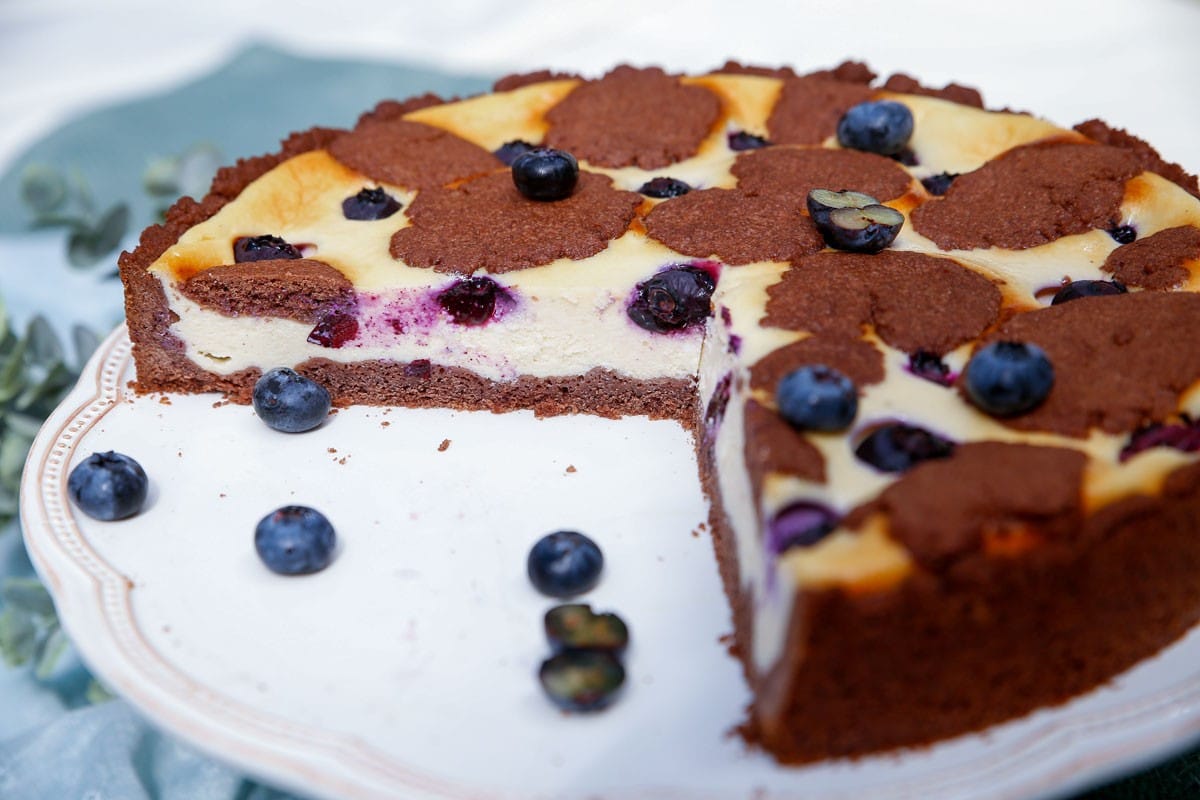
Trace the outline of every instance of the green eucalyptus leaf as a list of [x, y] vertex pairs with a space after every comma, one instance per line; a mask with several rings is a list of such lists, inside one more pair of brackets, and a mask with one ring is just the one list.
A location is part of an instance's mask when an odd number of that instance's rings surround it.
[[13, 483], [19, 480], [32, 440], [7, 431], [0, 443], [0, 480]]
[[27, 327], [26, 334], [29, 350], [29, 355], [35, 364], [44, 365], [49, 365], [55, 362], [61, 362], [65, 356], [65, 352], [57, 334], [43, 315], [39, 314], [31, 319]]
[[37, 416], [47, 416], [62, 394], [74, 384], [74, 375], [63, 362], [57, 361], [47, 369], [41, 370], [41, 374], [28, 382], [24, 390], [13, 403], [13, 408], [21, 412], [41, 413]]
[[77, 369], [81, 370], [91, 356], [100, 344], [100, 337], [90, 329], [80, 324], [76, 324], [72, 329], [72, 338], [75, 351]]
[[25, 358], [27, 347], [27, 340], [22, 339], [17, 341], [0, 366], [0, 403], [5, 403], [20, 393], [25, 384], [25, 375], [26, 367]]
[[30, 224], [31, 229], [38, 230], [52, 228], [66, 228], [74, 232], [87, 231], [90, 227], [89, 220], [79, 216], [63, 214], [50, 214], [36, 217]]
[[51, 626], [49, 635], [42, 641], [36, 656], [35, 678], [43, 681], [49, 679], [53, 674], [55, 668], [70, 644], [69, 640], [59, 625], [55, 624]]
[[88, 703], [94, 705], [100, 704], [108, 701], [114, 699], [115, 695], [100, 683], [93, 678], [89, 683], [85, 692], [85, 698]]
[[94, 226], [82, 231], [74, 231], [68, 239], [68, 260], [72, 266], [83, 268], [90, 267], [103, 259], [118, 248], [128, 228], [130, 220], [129, 207], [123, 202], [109, 209]]
[[172, 157], [157, 157], [149, 160], [146, 169], [143, 174], [143, 186], [146, 192], [154, 196], [173, 196], [179, 194], [178, 172], [179, 168], [179, 159]]
[[37, 647], [36, 627], [29, 615], [11, 608], [5, 608], [0, 613], [0, 657], [8, 666], [19, 666], [29, 662], [35, 655]]
[[36, 215], [41, 216], [54, 211], [64, 203], [67, 197], [67, 182], [59, 172], [50, 166], [42, 164], [31, 164], [22, 172], [20, 191], [22, 200]]
[[92, 216], [94, 212], [94, 201], [89, 187], [81, 171], [77, 167], [71, 171], [71, 178], [74, 185], [76, 202], [83, 209], [86, 216]]
[[9, 431], [15, 434], [33, 440], [41, 426], [42, 418], [40, 417], [11, 411], [3, 415], [3, 421], [7, 429], [3, 435], [7, 436]]
[[0, 598], [7, 607], [49, 620], [56, 620], [55, 608], [51, 596], [45, 587], [37, 578], [27, 577], [9, 577], [0, 586]]

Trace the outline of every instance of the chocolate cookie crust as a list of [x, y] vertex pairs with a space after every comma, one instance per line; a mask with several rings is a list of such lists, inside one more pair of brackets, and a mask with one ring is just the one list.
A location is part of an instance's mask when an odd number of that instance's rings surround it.
[[978, 336], [999, 317], [1001, 292], [988, 279], [950, 259], [910, 252], [889, 250], [873, 255], [825, 252], [798, 259], [769, 290], [763, 325], [820, 334], [858, 338], [869, 323], [887, 344], [908, 353], [924, 350], [941, 355]]
[[1102, 145], [1071, 142], [1048, 142], [1016, 147], [970, 173], [958, 176], [944, 196], [928, 201], [914, 210], [910, 218], [915, 229], [944, 249], [1003, 248], [1022, 251], [1070, 235], [1108, 228], [1119, 214], [1126, 182], [1142, 170], [1137, 158], [1128, 151]]
[[744, 426], [745, 432], [744, 461], [750, 474], [751, 488], [756, 496], [760, 495], [764, 478], [771, 473], [787, 475], [822, 483], [826, 480], [825, 463], [820, 451], [810, 442], [787, 424], [777, 413], [753, 400], [749, 400], [745, 408]]
[[692, 156], [717, 123], [722, 107], [717, 96], [704, 87], [684, 84], [657, 68], [637, 69], [621, 65], [597, 81], [581, 84], [545, 114], [549, 127], [545, 138], [548, 146], [569, 151], [577, 157], [599, 166], [616, 168], [634, 166], [644, 169], [660, 168]]
[[328, 148], [332, 156], [345, 165], [375, 180], [412, 189], [437, 187], [490, 172], [504, 165], [491, 153], [447, 131], [424, 124], [397, 118], [384, 121], [370, 119], [359, 123], [353, 131], [335, 140]]
[[1101, 268], [1126, 285], [1155, 290], [1164, 290], [1178, 287], [1190, 277], [1189, 262], [1193, 267], [1200, 258], [1200, 229], [1188, 225], [1164, 230], [1116, 249], [1108, 257]]
[[410, 266], [427, 267], [438, 271], [468, 274], [480, 269], [495, 274], [544, 265], [560, 258], [582, 259], [597, 254], [627, 230], [642, 199], [638, 194], [615, 190], [606, 176], [583, 172], [574, 193], [564, 200], [542, 202], [526, 199], [515, 189], [510, 172], [506, 170], [450, 188], [422, 190], [406, 212], [413, 224], [394, 233], [390, 253]]
[[777, 144], [818, 145], [835, 134], [838, 121], [849, 108], [872, 98], [873, 92], [867, 85], [821, 77], [801, 77], [784, 80], [780, 95], [767, 121], [768, 139]]
[[1165, 421], [1177, 412], [1181, 395], [1200, 379], [1200, 349], [1183, 342], [1177, 346], [1166, 344], [1178, 341], [1182, 332], [1200, 330], [1200, 294], [1169, 292], [1136, 292], [1127, 294], [1087, 298], [1014, 316], [987, 339], [1033, 342], [1045, 350], [1055, 370], [1054, 388], [1043, 404], [1027, 414], [1005, 421], [1017, 429], [1049, 431], [1082, 438], [1094, 427], [1109, 433], [1127, 433], [1147, 423]]
[[353, 284], [339, 271], [326, 263], [310, 259], [271, 260], [213, 267], [198, 273], [180, 285], [180, 291], [191, 300], [228, 316], [260, 316], [284, 318], [306, 323], [314, 323], [332, 306], [350, 304], [353, 296]]
[[899, 198], [909, 191], [913, 181], [910, 175], [893, 160], [874, 154], [846, 149], [783, 147], [778, 146], [742, 153], [736, 160], [730, 171], [738, 180], [737, 189], [748, 195], [794, 195], [803, 203], [811, 189], [853, 190], [870, 195], [883, 202]]

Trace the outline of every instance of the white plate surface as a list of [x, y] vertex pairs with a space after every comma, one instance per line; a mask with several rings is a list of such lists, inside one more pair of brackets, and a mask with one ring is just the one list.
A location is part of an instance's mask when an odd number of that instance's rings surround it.
[[[720, 641], [731, 625], [703, 520], [707, 517], [688, 435], [670, 422], [373, 408], [342, 409], [317, 431], [290, 436], [270, 431], [244, 406], [214, 404], [214, 396], [133, 396], [130, 344], [122, 327], [99, 349], [74, 391], [46, 423], [30, 455], [21, 496], [27, 546], [78, 649], [102, 680], [166, 729], [258, 775], [303, 793], [329, 797], [666, 800], [909, 798], [971, 800], [1057, 796], [1178, 751], [1200, 736], [1200, 630], [1098, 691], [1068, 705], [924, 751], [802, 768], [782, 768], [731, 736], [749, 697], [738, 667]], [[541, 695], [534, 674], [546, 651], [540, 617], [551, 604], [529, 586], [523, 570], [527, 549], [542, 533], [572, 527], [592, 535], [606, 552], [606, 576], [586, 600], [623, 616], [632, 627], [628, 688], [616, 707], [591, 717], [561, 716]], [[337, 559], [325, 572], [301, 578], [276, 577], [259, 563], [252, 546], [253, 525], [271, 509], [291, 503], [312, 505], [329, 515], [341, 538]], [[148, 509], [132, 520], [102, 524], [73, 511], [64, 493], [69, 468], [94, 451], [126, 452], [142, 463], [153, 482]]]

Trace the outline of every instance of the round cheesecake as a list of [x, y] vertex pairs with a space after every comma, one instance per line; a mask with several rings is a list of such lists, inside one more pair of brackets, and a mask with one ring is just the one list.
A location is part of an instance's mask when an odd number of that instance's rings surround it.
[[[1182, 636], [1200, 618], [1200, 426], [1200, 348], [1185, 333], [1200, 324], [1200, 192], [1196, 180], [1137, 138], [1092, 119], [1069, 130], [1027, 114], [986, 110], [977, 91], [955, 85], [933, 90], [902, 74], [882, 81], [857, 62], [809, 74], [731, 64], [695, 77], [621, 66], [599, 79], [544, 73], [503, 78], [490, 94], [447, 103], [433, 96], [380, 103], [349, 130], [315, 129], [289, 137], [279, 152], [223, 169], [204, 200], [183, 199], [120, 260], [140, 392], [220, 392], [242, 403], [263, 371], [289, 366], [325, 385], [337, 403], [671, 417], [693, 431], [718, 563], [733, 614], [735, 649], [755, 698], [743, 733], [785, 763], [917, 746], [992, 725], [1092, 689]], [[542, 147], [572, 154], [579, 178], [556, 199], [534, 199], [513, 178], [527, 152]]]

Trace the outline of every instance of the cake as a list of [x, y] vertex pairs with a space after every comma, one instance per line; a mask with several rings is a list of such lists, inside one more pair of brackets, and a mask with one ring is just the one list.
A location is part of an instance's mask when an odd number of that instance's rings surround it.
[[[1029, 114], [985, 109], [978, 92], [955, 84], [935, 90], [901, 74], [880, 82], [862, 63], [809, 74], [733, 64], [696, 77], [621, 66], [599, 79], [547, 73], [506, 77], [488, 94], [448, 103], [432, 96], [380, 103], [350, 130], [314, 129], [287, 138], [280, 152], [221, 170], [204, 200], [181, 199], [120, 263], [140, 392], [218, 392], [244, 403], [263, 370], [286, 365], [326, 386], [338, 403], [675, 418], [694, 434], [718, 566], [733, 614], [733, 648], [754, 696], [743, 733], [782, 762], [797, 763], [926, 744], [1054, 705], [1100, 685], [1179, 638], [1200, 618], [1200, 426], [1200, 349], [1188, 334], [1200, 324], [1200, 193], [1196, 179], [1133, 136], [1094, 119], [1067, 130]], [[904, 215], [896, 239], [873, 254], [832, 248], [817, 225], [812, 190], [854, 191]], [[1048, 394], [1016, 410], [987, 409], [966, 374], [1006, 346], [1048, 361]], [[795, 424], [779, 384], [822, 369], [851, 386], [852, 422], [830, 433]], [[839, 146], [838, 124], [852, 107], [883, 99], [901, 104], [913, 120], [905, 146], [888, 155]], [[516, 191], [508, 161], [535, 144], [572, 152], [580, 166], [579, 183], [567, 198], [543, 203]]]

